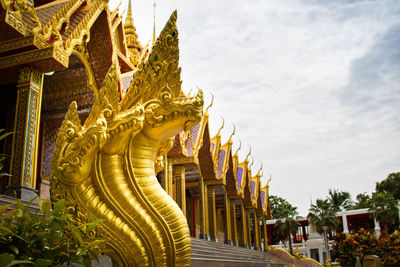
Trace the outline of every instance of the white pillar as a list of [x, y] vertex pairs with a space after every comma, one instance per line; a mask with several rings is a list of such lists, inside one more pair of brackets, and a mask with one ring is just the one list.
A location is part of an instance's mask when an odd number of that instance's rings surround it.
[[400, 204], [398, 207], [399, 219], [400, 222]]
[[325, 249], [323, 245], [322, 247], [320, 247], [318, 248], [319, 254], [320, 263], [323, 264], [324, 264], [324, 262], [323, 253]]
[[346, 212], [342, 212], [342, 216], [343, 232], [345, 234], [349, 234], [349, 232], [347, 218]]
[[379, 224], [375, 218], [374, 221], [374, 227], [375, 225], [374, 229], [376, 236], [377, 236], [379, 237], [381, 233], [381, 229]]

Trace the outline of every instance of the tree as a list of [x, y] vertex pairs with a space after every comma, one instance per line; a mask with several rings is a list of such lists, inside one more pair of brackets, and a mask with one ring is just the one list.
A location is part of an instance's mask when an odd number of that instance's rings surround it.
[[381, 181], [376, 183], [376, 189], [375, 187], [376, 192], [389, 193], [393, 195], [394, 199], [400, 200], [400, 172], [396, 172], [398, 173], [393, 173], [389, 174], [387, 178]]
[[289, 242], [289, 252], [293, 255], [292, 241], [291, 236], [292, 233], [295, 233], [300, 225], [300, 223], [296, 221], [296, 215], [298, 214], [297, 209], [298, 208], [294, 207], [288, 203], [286, 204], [287, 203], [284, 204], [279, 206], [276, 211], [276, 215], [278, 219], [275, 225], [276, 226], [279, 233], [285, 237], [285, 241], [287, 238]]
[[272, 218], [275, 219], [279, 219], [284, 217], [280, 217], [279, 211], [281, 207], [284, 207], [288, 205], [291, 206], [286, 200], [280, 197], [272, 195], [270, 195], [269, 198], [270, 203], [271, 207]]
[[394, 198], [392, 194], [388, 193], [381, 192], [377, 192], [372, 195], [371, 202], [371, 206], [369, 209], [375, 219], [384, 226], [384, 229], [387, 233], [391, 229], [394, 223], [398, 218], [399, 214], [398, 207], [398, 200]]
[[349, 208], [352, 209], [359, 209], [370, 208], [371, 206], [371, 197], [366, 193], [361, 193], [356, 196], [356, 202]]
[[316, 199], [316, 204], [311, 205], [311, 208], [309, 209], [309, 213], [307, 217], [309, 221], [310, 222], [316, 227], [316, 231], [321, 234], [324, 232], [323, 227], [323, 226], [327, 226], [329, 231], [335, 230], [338, 224], [339, 224], [339, 220], [336, 216], [336, 211], [332, 206], [329, 200], [328, 199], [324, 200], [320, 199]]
[[328, 199], [333, 208], [337, 211], [341, 211], [346, 209], [352, 205], [352, 202], [350, 193], [345, 191], [340, 191], [336, 189], [332, 190], [333, 189], [329, 189]]

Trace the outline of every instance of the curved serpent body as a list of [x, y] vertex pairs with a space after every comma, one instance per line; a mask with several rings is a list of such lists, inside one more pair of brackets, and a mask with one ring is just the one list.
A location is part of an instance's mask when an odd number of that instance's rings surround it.
[[51, 165], [51, 188], [53, 200], [62, 198], [75, 201], [69, 208], [77, 223], [84, 222], [87, 214], [92, 214], [103, 221], [99, 227], [97, 234], [105, 238], [114, 262], [120, 266], [190, 266], [190, 237], [186, 219], [176, 203], [172, 200], [159, 184], [155, 175], [155, 166], [158, 158], [171, 148], [173, 137], [182, 130], [187, 130], [201, 119], [203, 103], [203, 95], [201, 91], [194, 98], [181, 98], [180, 69], [177, 64], [179, 55], [177, 45], [176, 12], [174, 12], [157, 41], [148, 61], [139, 66], [131, 86], [125, 98], [119, 101], [118, 82], [118, 68], [115, 60], [105, 79], [87, 120], [82, 127], [78, 116], [76, 102], [72, 103], [60, 128]]

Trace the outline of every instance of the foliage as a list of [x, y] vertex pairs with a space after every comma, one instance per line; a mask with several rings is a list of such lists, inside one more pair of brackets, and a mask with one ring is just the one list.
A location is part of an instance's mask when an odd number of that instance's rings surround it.
[[324, 232], [323, 227], [323, 226], [327, 226], [329, 231], [335, 230], [338, 224], [339, 224], [339, 220], [336, 216], [336, 211], [331, 205], [329, 200], [327, 200], [317, 199], [316, 204], [311, 205], [311, 208], [309, 209], [309, 213], [307, 217], [310, 223], [312, 223], [316, 228], [317, 232], [321, 234]]
[[361, 229], [356, 234], [350, 235], [346, 235], [342, 233], [337, 233], [334, 248], [337, 251], [338, 259], [342, 266], [354, 266], [356, 262], [356, 258], [358, 257], [362, 260], [366, 255], [378, 255], [381, 259], [381, 263], [385, 266], [399, 266], [400, 262], [400, 233], [396, 232], [390, 235], [383, 235], [378, 238], [373, 234]]
[[276, 213], [279, 219], [277, 221], [275, 225], [278, 231], [285, 239], [285, 240], [288, 239], [289, 243], [289, 251], [293, 256], [293, 252], [291, 234], [296, 232], [301, 223], [297, 222], [295, 217], [298, 213], [296, 212], [297, 208], [292, 206], [288, 203], [285, 203], [283, 204], [277, 208]]
[[400, 172], [396, 172], [398, 173], [393, 173], [389, 174], [387, 178], [381, 181], [376, 183], [376, 189], [375, 187], [376, 192], [388, 193], [392, 194], [395, 199], [400, 200], [400, 185], [399, 187], [400, 181]]
[[[4, 161], [8, 158], [8, 155], [2, 154], [0, 154], [0, 177], [9, 176], [11, 176], [7, 173], [3, 172], [4, 165]], [[0, 129], [0, 141], [1, 141], [10, 135], [14, 134], [12, 133], [14, 132], [10, 132], [1, 134], [4, 130], [5, 129]]]
[[41, 214], [37, 211], [33, 213], [30, 207], [33, 199], [26, 207], [21, 200], [16, 199], [17, 206], [12, 207], [13, 204], [0, 206], [0, 254], [0, 266], [11, 266], [25, 263], [29, 266], [57, 266], [75, 263], [91, 266], [91, 259], [97, 259], [105, 244], [105, 241], [96, 237], [95, 232], [97, 225], [102, 222], [89, 215], [86, 223], [80, 224], [73, 220], [63, 199], [53, 203], [53, 209], [50, 201], [46, 200], [39, 201], [39, 205]]
[[269, 198], [270, 203], [271, 207], [272, 218], [275, 219], [285, 218], [281, 216], [283, 215], [281, 211], [282, 209], [282, 207], [287, 207], [292, 205], [284, 199], [280, 197], [272, 195], [270, 195]]
[[369, 210], [373, 215], [374, 218], [384, 226], [385, 231], [389, 232], [389, 230], [393, 228], [394, 223], [398, 218], [399, 213], [398, 208], [398, 200], [394, 199], [393, 195], [389, 193], [378, 192], [373, 194], [371, 200], [370, 199], [371, 206]]
[[348, 209], [359, 209], [370, 208], [371, 206], [371, 197], [366, 193], [361, 193], [356, 196], [356, 202]]
[[346, 209], [352, 205], [352, 202], [350, 192], [340, 191], [336, 189], [333, 190], [329, 188], [328, 199], [332, 208], [338, 212]]

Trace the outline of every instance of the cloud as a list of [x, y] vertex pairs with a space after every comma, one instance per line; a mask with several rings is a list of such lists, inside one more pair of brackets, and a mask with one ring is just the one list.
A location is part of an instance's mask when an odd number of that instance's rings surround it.
[[[399, 171], [400, 150], [399, 107], [399, 45], [400, 1], [396, 0], [335, 1], [321, 0], [274, 1], [254, 0], [250, 2], [236, 0], [212, 1], [163, 0], [157, 3], [157, 31], [160, 31], [173, 9], [178, 9], [178, 22], [180, 42], [183, 89], [187, 91], [196, 84], [205, 91], [206, 103], [210, 101], [209, 91], [215, 95], [214, 105], [210, 112], [211, 135], [215, 134], [221, 123], [221, 115], [226, 119], [226, 127], [222, 132], [223, 141], [227, 140], [232, 130], [231, 121], [237, 125], [234, 148], [238, 147], [238, 138], [243, 142], [240, 158], [244, 158], [248, 151], [247, 145], [252, 145], [256, 169], [263, 160], [266, 172], [272, 172], [271, 192], [287, 199], [299, 208], [300, 214], [305, 215], [309, 206], [310, 190], [314, 199], [326, 196], [330, 187], [348, 191], [354, 196], [362, 191], [371, 192], [377, 180], [382, 179], [390, 172]], [[151, 36], [153, 15], [152, 6], [147, 0], [134, 0], [134, 17], [139, 36], [145, 40]]]

